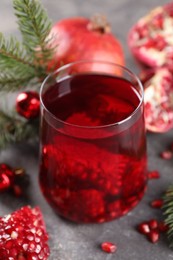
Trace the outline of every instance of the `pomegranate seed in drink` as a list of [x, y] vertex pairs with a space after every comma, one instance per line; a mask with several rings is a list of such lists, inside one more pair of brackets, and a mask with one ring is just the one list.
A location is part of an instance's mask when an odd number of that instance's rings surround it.
[[[80, 74], [65, 78], [47, 88], [43, 95], [43, 101], [46, 108], [50, 112], [43, 114], [41, 143], [42, 141], [42, 151], [40, 171], [40, 183], [43, 194], [58, 214], [76, 222], [94, 222], [99, 223], [103, 221], [108, 221], [126, 214], [130, 210], [135, 207], [142, 197], [146, 188], [146, 182], [147, 178], [146, 169], [146, 148], [145, 133], [144, 124], [143, 109], [135, 109], [140, 106], [141, 98], [134, 86], [128, 81], [119, 77], [90, 73]], [[121, 122], [129, 117], [135, 111], [136, 112], [134, 120], [123, 129], [121, 123], [118, 131], [114, 129], [115, 124]], [[50, 113], [54, 116], [50, 118]]]

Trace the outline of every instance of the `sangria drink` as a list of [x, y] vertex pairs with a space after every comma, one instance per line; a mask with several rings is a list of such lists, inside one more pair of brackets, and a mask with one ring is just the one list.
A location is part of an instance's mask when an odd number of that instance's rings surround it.
[[86, 62], [80, 62], [66, 65], [47, 78], [43, 84], [41, 90], [41, 131], [40, 154], [40, 170], [39, 179], [42, 192], [49, 203], [58, 214], [72, 221], [84, 223], [99, 223], [112, 220], [121, 216], [129, 212], [142, 199], [146, 186], [147, 179], [146, 170], [147, 166], [146, 149], [146, 142], [143, 107], [143, 90], [141, 84], [136, 76], [126, 69], [115, 64], [92, 61]]

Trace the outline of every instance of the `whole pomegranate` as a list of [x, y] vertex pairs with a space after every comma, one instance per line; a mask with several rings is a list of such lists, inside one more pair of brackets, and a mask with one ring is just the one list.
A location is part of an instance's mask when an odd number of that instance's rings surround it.
[[128, 43], [129, 47], [133, 54], [136, 59], [142, 63], [150, 67], [154, 67], [165, 66], [169, 67], [173, 70], [173, 10], [173, 2], [162, 6], [160, 6], [152, 10], [145, 16], [140, 19], [131, 29], [128, 36]]
[[144, 86], [144, 95], [145, 113], [145, 117], [146, 127], [148, 131], [162, 133], [167, 131], [173, 128], [173, 75], [171, 71], [166, 67], [161, 67], [157, 68], [153, 68], [142, 71], [140, 78]]
[[[95, 15], [92, 19], [88, 19], [83, 17], [75, 17], [62, 20], [56, 23], [52, 28], [50, 35], [52, 39], [51, 45], [56, 47], [55, 54], [51, 61], [48, 65], [48, 68], [55, 69], [62, 65], [76, 61], [81, 60], [91, 60], [106, 61], [124, 65], [124, 55], [122, 47], [120, 43], [114, 35], [111, 32], [109, 24], [107, 22], [105, 17], [100, 15]], [[103, 67], [99, 69], [104, 69]]]

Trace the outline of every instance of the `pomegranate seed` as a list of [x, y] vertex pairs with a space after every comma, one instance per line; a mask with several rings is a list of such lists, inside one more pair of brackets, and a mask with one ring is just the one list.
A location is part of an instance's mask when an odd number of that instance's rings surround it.
[[147, 236], [150, 242], [154, 243], [158, 242], [160, 236], [159, 231], [154, 229], [155, 230], [151, 230], [150, 233], [147, 234]]
[[153, 200], [151, 203], [151, 207], [156, 208], [162, 208], [163, 204], [163, 200], [161, 199], [155, 199], [157, 200]]
[[20, 186], [18, 185], [13, 185], [13, 191], [16, 197], [19, 197], [23, 195], [23, 192]]
[[173, 155], [172, 151], [168, 150], [164, 150], [166, 151], [163, 151], [160, 155], [162, 159], [168, 160], [172, 158], [173, 156]]
[[137, 226], [139, 227], [137, 228], [140, 233], [143, 234], [148, 234], [150, 232], [150, 228], [147, 222], [143, 222]]
[[160, 178], [160, 175], [158, 171], [156, 170], [154, 171], [152, 171], [148, 172], [148, 179], [156, 179]]
[[3, 191], [9, 188], [10, 186], [10, 181], [9, 177], [5, 174], [2, 173], [0, 177], [0, 191]]
[[110, 253], [114, 253], [117, 249], [117, 247], [114, 243], [110, 242], [103, 242], [101, 245], [102, 250], [105, 252]]
[[153, 229], [157, 229], [158, 227], [158, 221], [154, 219], [152, 219], [148, 222], [149, 228], [153, 230]]
[[169, 228], [167, 224], [166, 224], [162, 221], [161, 221], [158, 226], [159, 231], [162, 232], [167, 232]]

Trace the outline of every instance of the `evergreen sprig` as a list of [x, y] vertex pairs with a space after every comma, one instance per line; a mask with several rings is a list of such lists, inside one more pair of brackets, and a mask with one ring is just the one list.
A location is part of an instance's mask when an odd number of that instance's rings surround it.
[[23, 41], [23, 43], [29, 55], [30, 56], [34, 58], [35, 62], [37, 62], [40, 66], [40, 61], [42, 64], [43, 67], [49, 59], [51, 59], [54, 48], [51, 48], [49, 44], [50, 39], [49, 35], [50, 29], [51, 31], [52, 24], [44, 8], [40, 5], [39, 1], [35, 0], [13, 0], [13, 6], [15, 10], [15, 14], [18, 19], [18, 23], [20, 31], [22, 35]]
[[164, 197], [163, 198], [164, 202], [163, 209], [163, 213], [165, 217], [165, 222], [168, 226], [168, 231], [167, 231], [169, 242], [170, 240], [170, 247], [173, 247], [173, 185], [171, 185], [166, 192]]
[[7, 40], [3, 35], [4, 34], [0, 33], [0, 91], [12, 91], [18, 89], [22, 84], [27, 85], [31, 79], [35, 77], [35, 72], [33, 64], [35, 62], [27, 56], [25, 51], [19, 41], [13, 37]]
[[[1, 93], [6, 92], [22, 90], [26, 88], [36, 88], [42, 79], [46, 77], [49, 72], [47, 70], [47, 65], [54, 53], [56, 46], [51, 47], [50, 40], [51, 42], [50, 33], [52, 23], [45, 10], [42, 6], [39, 0], [13, 0], [13, 6], [14, 10], [22, 37], [22, 42], [19, 41], [14, 37], [7, 38], [0, 32], [0, 89]], [[32, 137], [37, 133], [36, 128], [38, 131], [38, 122], [34, 120], [34, 121], [23, 120], [17, 113], [10, 114], [12, 113], [1, 108], [0, 111], [0, 147], [3, 147], [9, 143], [17, 142]]]

